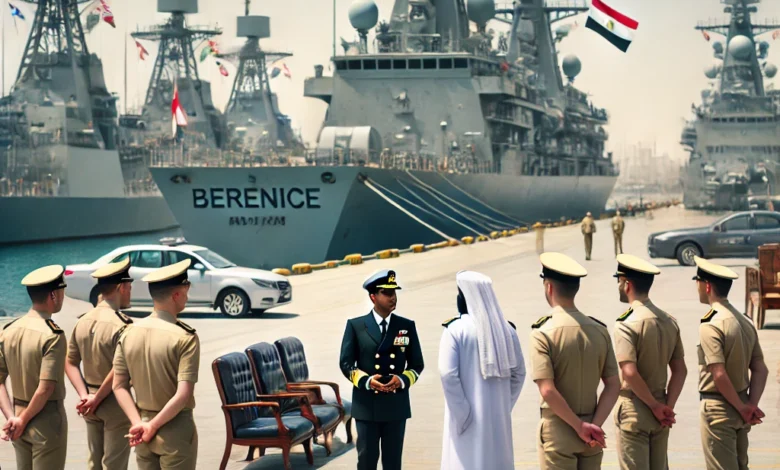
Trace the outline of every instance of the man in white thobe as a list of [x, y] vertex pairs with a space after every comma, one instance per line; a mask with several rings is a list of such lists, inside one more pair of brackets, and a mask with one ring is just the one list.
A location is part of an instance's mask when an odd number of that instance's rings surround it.
[[439, 370], [446, 400], [441, 470], [507, 470], [514, 469], [511, 411], [520, 394], [526, 373], [521, 347], [513, 324], [504, 318], [489, 277], [476, 272], [462, 271], [457, 274], [459, 316], [445, 322], [439, 350]]

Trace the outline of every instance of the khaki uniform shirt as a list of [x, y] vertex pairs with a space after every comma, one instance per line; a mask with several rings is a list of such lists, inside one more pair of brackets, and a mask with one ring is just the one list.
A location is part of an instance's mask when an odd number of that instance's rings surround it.
[[[646, 383], [650, 391], [654, 395], [665, 393], [667, 384], [669, 362], [674, 359], [683, 359], [684, 353], [679, 327], [675, 319], [657, 307], [650, 301], [643, 303], [635, 300], [628, 311], [619, 317], [615, 327], [615, 349], [617, 362], [634, 362], [640, 375]], [[625, 380], [622, 384], [622, 390], [632, 390]]]
[[[557, 306], [550, 313], [551, 317], [543, 322], [544, 317], [535, 324], [531, 336], [532, 377], [534, 381], [544, 379], [553, 379], [556, 387], [574, 413], [580, 415], [592, 414], [596, 410], [597, 400], [597, 390], [601, 379], [618, 375], [618, 368], [608, 330], [604, 325], [574, 309], [566, 310]], [[541, 408], [549, 408], [548, 404], [542, 399]]]
[[38, 312], [32, 310], [24, 316], [7, 324], [0, 334], [0, 380], [4, 383], [10, 374], [12, 384], [13, 398], [29, 402], [35, 394], [40, 380], [48, 380], [56, 382], [55, 390], [48, 401], [63, 400], [66, 394], [64, 380], [65, 363], [67, 342], [64, 332], [50, 319], [43, 318]]
[[68, 360], [72, 363], [77, 364], [83, 360], [83, 371], [85, 382], [91, 387], [100, 387], [112, 369], [115, 350], [121, 334], [132, 321], [129, 317], [111, 308], [104, 300], [97, 307], [80, 317], [73, 330], [68, 347]]
[[581, 230], [583, 234], [590, 234], [596, 232], [596, 226], [593, 218], [586, 216], [583, 220], [581, 224]]
[[617, 234], [622, 234], [624, 230], [625, 224], [621, 216], [615, 216], [612, 220], [611, 224], [613, 232]]
[[[200, 356], [200, 346], [198, 337], [193, 329], [167, 312], [155, 311], [148, 317], [135, 323], [122, 334], [115, 352], [114, 361], [115, 374], [129, 376], [135, 391], [137, 405], [141, 410], [159, 412], [175, 394], [179, 381], [197, 382]], [[195, 405], [194, 396], [185, 404], [185, 409], [193, 409]]]
[[709, 365], [723, 363], [727, 374], [737, 393], [743, 392], [749, 388], [749, 366], [752, 360], [763, 358], [763, 354], [756, 331], [750, 320], [738, 311], [728, 302], [712, 304], [712, 310], [702, 318], [699, 330], [700, 343], [698, 347], [699, 371], [699, 392], [718, 392], [711, 373], [707, 370]]

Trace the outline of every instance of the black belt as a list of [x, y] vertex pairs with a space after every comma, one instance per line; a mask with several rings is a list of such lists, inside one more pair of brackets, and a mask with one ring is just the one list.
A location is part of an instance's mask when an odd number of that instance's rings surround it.
[[101, 386], [102, 385], [97, 385], [86, 383], [85, 383], [87, 387], [99, 389]]
[[717, 392], [700, 392], [700, 400], [709, 399], [714, 399], [725, 400], [725, 397], [721, 394]]
[[[13, 405], [17, 406], [21, 406], [25, 407], [29, 406], [30, 401], [20, 400], [22, 399], [13, 398]], [[61, 400], [47, 400], [46, 404], [50, 404], [48, 403], [63, 401]]]

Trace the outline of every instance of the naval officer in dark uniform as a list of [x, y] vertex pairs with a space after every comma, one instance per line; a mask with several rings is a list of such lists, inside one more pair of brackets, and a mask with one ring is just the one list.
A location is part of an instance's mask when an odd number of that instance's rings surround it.
[[340, 365], [342, 372], [354, 385], [352, 395], [352, 414], [356, 422], [357, 432], [358, 470], [375, 470], [381, 453], [383, 470], [401, 470], [403, 443], [406, 420], [411, 417], [409, 391], [418, 379], [424, 367], [423, 357], [414, 321], [393, 314], [397, 301], [396, 291], [402, 289], [396, 282], [396, 273], [392, 270], [380, 270], [365, 280], [363, 286], [368, 292], [374, 307], [368, 314], [347, 321], [341, 348]]

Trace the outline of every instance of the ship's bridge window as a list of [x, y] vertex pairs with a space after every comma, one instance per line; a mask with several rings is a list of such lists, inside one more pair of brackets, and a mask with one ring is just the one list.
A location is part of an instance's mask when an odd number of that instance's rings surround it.
[[454, 67], [457, 68], [468, 68], [468, 59], [464, 58], [455, 58], [454, 61]]
[[393, 60], [393, 69], [406, 69], [407, 67], [406, 60], [404, 59], [395, 59], [397, 60]]
[[376, 60], [370, 59], [372, 60], [364, 60], [363, 63], [363, 69], [366, 70], [376, 70], [377, 67]]
[[351, 70], [361, 70], [361, 60], [349, 60], [348, 63], [348, 69]]
[[448, 58], [441, 58], [443, 59], [439, 59], [439, 67], [442, 69], [449, 69], [453, 68], [453, 63], [452, 59]]
[[347, 68], [347, 66], [346, 61], [335, 61], [337, 70], [346, 70]]
[[429, 59], [424, 59], [423, 62], [423, 68], [426, 69], [436, 69], [437, 67], [437, 61], [434, 57]]
[[409, 59], [408, 62], [408, 68], [411, 69], [421, 69], [422, 67], [422, 63], [420, 59]]
[[390, 70], [391, 68], [391, 60], [385, 59], [381, 59], [383, 60], [378, 60], [378, 68], [381, 70]]

